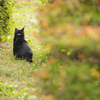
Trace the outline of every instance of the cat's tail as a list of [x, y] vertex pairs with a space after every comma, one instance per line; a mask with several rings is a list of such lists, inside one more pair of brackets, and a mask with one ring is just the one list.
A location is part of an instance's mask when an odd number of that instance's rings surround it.
[[34, 61], [30, 60], [30, 64], [31, 63]]
[[32, 59], [27, 58], [27, 62], [28, 60], [31, 64], [33, 62]]

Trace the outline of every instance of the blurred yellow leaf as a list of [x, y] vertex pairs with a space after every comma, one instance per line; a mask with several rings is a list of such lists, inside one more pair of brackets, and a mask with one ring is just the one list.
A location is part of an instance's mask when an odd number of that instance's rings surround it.
[[61, 49], [61, 52], [66, 52], [66, 50], [65, 49]]
[[99, 79], [100, 77], [100, 71], [99, 73], [96, 69], [92, 68], [91, 71], [91, 75], [96, 78]]
[[67, 53], [68, 57], [71, 53], [69, 50]]
[[49, 94], [50, 95], [44, 96], [43, 100], [54, 100], [53, 95]]

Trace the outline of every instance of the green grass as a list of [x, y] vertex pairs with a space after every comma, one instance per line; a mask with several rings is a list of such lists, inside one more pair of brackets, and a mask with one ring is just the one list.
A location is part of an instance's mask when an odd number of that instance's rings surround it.
[[[22, 90], [29, 88], [27, 89], [29, 90], [24, 92], [27, 93], [27, 99], [30, 100], [36, 99], [35, 97], [36, 93], [34, 93], [34, 92], [37, 87], [35, 86], [35, 82], [36, 78], [33, 73], [38, 71], [38, 67], [39, 69], [41, 66], [41, 62], [47, 58], [46, 53], [46, 52], [43, 48], [42, 44], [35, 39], [35, 37], [33, 37], [33, 30], [38, 31], [38, 27], [35, 18], [35, 10], [37, 7], [37, 5], [34, 5], [34, 2], [30, 2], [30, 4], [27, 2], [16, 2], [13, 6], [12, 10], [13, 22], [10, 36], [7, 37], [9, 37], [7, 42], [3, 43], [0, 44], [0, 83], [8, 84], [8, 88], [10, 84], [11, 85], [17, 85], [17, 89], [16, 87], [14, 91], [18, 91], [15, 93], [17, 93], [15, 97], [15, 95], [13, 95], [12, 90], [9, 90], [8, 92], [6, 85], [3, 86], [5, 87], [0, 88], [0, 98], [3, 100], [17, 100], [19, 99], [16, 99], [20, 97], [20, 99], [21, 100], [27, 100], [19, 95], [22, 94], [22, 96], [25, 96], [19, 91], [24, 91]], [[15, 28], [21, 29], [24, 27], [25, 29], [25, 37], [29, 44], [32, 49], [33, 53], [33, 63], [30, 63], [26, 61], [22, 60], [15, 60], [14, 56], [13, 55], [13, 39]], [[3, 91], [5, 91], [8, 93], [3, 93]], [[12, 92], [12, 97], [11, 95]]]

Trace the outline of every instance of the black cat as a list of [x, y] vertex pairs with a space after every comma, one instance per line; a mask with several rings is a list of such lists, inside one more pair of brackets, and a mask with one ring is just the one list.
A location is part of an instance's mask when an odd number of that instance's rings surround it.
[[30, 62], [33, 62], [32, 59], [33, 54], [32, 51], [24, 37], [24, 28], [20, 30], [19, 31], [16, 27], [15, 29], [15, 34], [13, 42], [13, 53], [16, 58], [24, 59]]

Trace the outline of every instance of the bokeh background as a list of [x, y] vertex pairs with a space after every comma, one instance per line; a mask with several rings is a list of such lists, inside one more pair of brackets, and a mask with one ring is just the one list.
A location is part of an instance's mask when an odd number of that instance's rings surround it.
[[[0, 79], [0, 98], [9, 100], [68, 100], [100, 100], [100, 0], [0, 0], [0, 65], [0, 72], [1, 70]], [[33, 51], [34, 56], [33, 57], [33, 64], [30, 64], [24, 61], [16, 61], [12, 54], [13, 42], [13, 37], [15, 26], [19, 29], [25, 27], [25, 37]], [[14, 84], [16, 85], [9, 85]]]
[[50, 50], [51, 54], [49, 60], [47, 63], [42, 65], [43, 68], [41, 73], [40, 80], [40, 88], [42, 87], [41, 93], [46, 94], [45, 100], [75, 100], [99, 100], [100, 96], [99, 97], [100, 91], [99, 92], [100, 79], [99, 81], [100, 75], [100, 27], [99, 29], [100, 21], [99, 17], [100, 15], [100, 1], [98, 0], [53, 0], [48, 2], [48, 1], [41, 0], [44, 4], [44, 6], [38, 8], [37, 17], [37, 19], [39, 23], [39, 37], [40, 41], [44, 43], [47, 50]]

